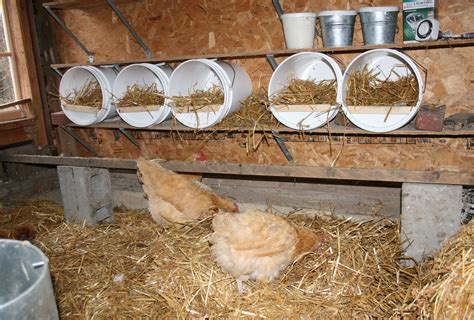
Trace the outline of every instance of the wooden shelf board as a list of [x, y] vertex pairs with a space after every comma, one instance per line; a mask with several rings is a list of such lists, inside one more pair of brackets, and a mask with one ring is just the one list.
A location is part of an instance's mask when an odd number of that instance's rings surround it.
[[[474, 136], [474, 129], [449, 130], [445, 130], [441, 132], [417, 130], [410, 124], [400, 129], [391, 132], [381, 133], [370, 132], [354, 127], [346, 127], [330, 123], [331, 134], [342, 135], [362, 135], [385, 136], [424, 136], [451, 137]], [[62, 112], [53, 113], [53, 125], [66, 125], [71, 127], [88, 128], [122, 129], [153, 131], [175, 131], [192, 132], [197, 130], [184, 126], [179, 123], [175, 123], [171, 120], [166, 121], [158, 125], [146, 128], [138, 128], [128, 125], [119, 118], [109, 119], [97, 124], [85, 127], [69, 122], [64, 121], [66, 117]], [[212, 127], [205, 129], [201, 129], [197, 132], [247, 132], [254, 128], [221, 128], [217, 129]], [[292, 133], [299, 134], [300, 131], [288, 128], [280, 125], [275, 130], [281, 133]], [[305, 134], [328, 134], [327, 127], [306, 131]], [[262, 132], [262, 130], [254, 130], [257, 132]]]
[[[72, 1], [57, 2], [59, 1], [43, 3], [43, 7], [48, 7], [52, 9], [86, 9], [98, 7], [102, 6], [107, 5], [107, 1], [87, 0], [81, 0], [79, 1], [76, 0]], [[136, 2], [143, 2], [143, 0], [115, 0], [114, 2], [117, 4], [131, 3]]]
[[12, 129], [28, 127], [37, 125], [36, 124], [36, 118], [21, 118], [23, 119], [18, 119], [9, 121], [1, 122], [0, 125], [0, 131], [10, 130]]
[[[381, 182], [411, 182], [432, 183], [474, 185], [474, 172], [450, 171], [423, 171], [386, 169], [378, 168], [372, 169], [319, 167], [296, 165], [282, 165], [227, 163], [219, 162], [196, 161], [158, 160], [162, 166], [170, 170], [183, 173], [218, 174], [245, 176], [261, 176], [303, 178], [315, 179], [376, 181]], [[49, 156], [31, 155], [13, 155], [0, 152], [0, 162], [27, 163], [35, 164], [77, 166], [95, 167], [136, 170], [136, 161], [129, 159]]]
[[243, 59], [248, 58], [265, 57], [270, 54], [277, 56], [286, 56], [301, 52], [343, 53], [353, 53], [362, 52], [373, 49], [388, 48], [406, 50], [420, 50], [442, 48], [470, 46], [474, 46], [474, 39], [464, 39], [460, 40], [442, 40], [417, 43], [378, 45], [360, 46], [356, 46], [336, 48], [292, 49], [284, 49], [269, 51], [261, 51], [230, 53], [218, 53], [202, 55], [191, 55], [172, 57], [156, 57], [149, 59], [142, 59], [115, 61], [106, 61], [90, 63], [76, 63], [54, 64], [50, 67], [61, 69], [84, 65], [100, 66], [101, 65], [124, 65], [147, 62], [153, 63], [168, 62], [178, 62], [193, 59], [201, 58], [232, 59], [240, 58]]

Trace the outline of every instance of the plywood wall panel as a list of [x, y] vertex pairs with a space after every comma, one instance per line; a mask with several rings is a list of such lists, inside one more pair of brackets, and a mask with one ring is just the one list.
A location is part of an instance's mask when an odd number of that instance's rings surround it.
[[[270, 0], [144, 0], [137, 3], [121, 4], [120, 8], [151, 49], [155, 57], [160, 57], [280, 49], [285, 48], [281, 24]], [[417, 138], [388, 138], [362, 136], [349, 138], [336, 165], [343, 167], [414, 169], [418, 170], [441, 169], [473, 169], [473, 153], [466, 138], [449, 139]], [[257, 152], [247, 155], [244, 136], [209, 141], [172, 139], [157, 133], [143, 132], [139, 140], [142, 145], [142, 152], [122, 136], [117, 142], [112, 130], [102, 130], [80, 129], [81, 133], [105, 156], [124, 158], [134, 158], [140, 156], [185, 160], [193, 159], [201, 149], [210, 160], [235, 162], [285, 164], [286, 160], [274, 141], [262, 146]], [[474, 51], [472, 47], [429, 50], [411, 50], [406, 52], [428, 69], [428, 79], [424, 102], [447, 104], [446, 115], [458, 112], [471, 112], [474, 99]], [[95, 54], [97, 61], [136, 59], [143, 58], [145, 54], [108, 7], [83, 10], [64, 10], [60, 12], [66, 23]], [[334, 141], [331, 155], [325, 135], [304, 143], [296, 141], [288, 142], [288, 146], [298, 163], [312, 165], [331, 165], [342, 142]], [[439, 14], [443, 29], [457, 33], [474, 30], [474, 2], [467, 0], [440, 1]], [[401, 1], [380, 0], [352, 1], [333, 0], [323, 1], [281, 0], [282, 6], [287, 12], [314, 11], [333, 9], [356, 9], [365, 5], [401, 5]], [[264, 57], [233, 60], [242, 65], [252, 79], [254, 88], [267, 87], [272, 71]], [[86, 62], [86, 56], [67, 36], [64, 32], [54, 25], [54, 37], [60, 62]], [[353, 44], [362, 44], [360, 24], [357, 18]], [[357, 54], [337, 54], [337, 58], [347, 65]], [[396, 36], [397, 42], [401, 42], [401, 32]], [[403, 27], [399, 14], [399, 28]], [[322, 45], [319, 38], [316, 45]]]
[[[135, 3], [121, 4], [120, 8], [157, 57], [280, 49], [284, 48], [284, 40], [282, 28], [271, 2], [262, 0], [203, 0], [199, 1], [187, 0], [170, 1], [145, 0]], [[471, 47], [451, 49], [421, 50], [407, 52], [428, 69], [428, 81], [425, 96], [426, 102], [447, 104], [447, 115], [472, 110], [472, 103], [474, 96], [473, 72], [474, 68], [474, 52]], [[66, 23], [94, 53], [98, 61], [134, 59], [144, 57], [143, 52], [108, 6], [83, 10], [64, 10], [60, 12]], [[450, 30], [456, 33], [474, 30], [474, 2], [466, 0], [440, 1], [439, 14], [443, 30]], [[336, 9], [356, 9], [368, 5], [401, 5], [401, 1], [381, 0], [365, 0], [345, 1], [339, 0], [323, 1], [283, 0], [282, 5], [286, 12], [317, 11]], [[68, 38], [64, 32], [54, 27], [54, 35], [61, 62], [81, 62], [86, 60], [84, 53]], [[267, 86], [272, 73], [271, 69], [263, 58], [237, 60], [251, 76], [255, 88]], [[357, 20], [353, 44], [362, 44], [362, 40], [359, 20]], [[347, 65], [356, 55], [337, 55]], [[397, 42], [401, 42], [401, 31], [397, 36]], [[400, 13], [398, 26], [402, 26]], [[316, 45], [322, 45], [319, 38]]]
[[[351, 137], [333, 136], [330, 146], [326, 136], [322, 135], [307, 135], [303, 138], [294, 134], [285, 136], [287, 146], [294, 158], [295, 164], [313, 166], [330, 166], [341, 152], [335, 167], [373, 168], [384, 168], [412, 170], [429, 170], [470, 171], [474, 170], [474, 144], [470, 143], [470, 138], [435, 138], [352, 136]], [[234, 134], [230, 136], [225, 134], [215, 134], [211, 136], [204, 134], [181, 133], [181, 139], [176, 133], [172, 134], [168, 132], [130, 131], [133, 136], [140, 142], [140, 150], [122, 135], [117, 141], [113, 129], [76, 129], [79, 134], [99, 152], [101, 156], [131, 159], [141, 156], [149, 159], [156, 158], [193, 161], [198, 159], [202, 153], [207, 161], [223, 161], [233, 163], [275, 164], [289, 164], [274, 139], [261, 144], [256, 152], [247, 153], [246, 145], [247, 139], [245, 134]], [[90, 156], [84, 148], [80, 156]]]

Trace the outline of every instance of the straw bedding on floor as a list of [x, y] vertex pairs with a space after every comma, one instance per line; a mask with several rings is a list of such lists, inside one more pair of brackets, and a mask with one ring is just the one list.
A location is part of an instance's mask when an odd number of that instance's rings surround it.
[[466, 300], [472, 293], [473, 263], [472, 247], [473, 237], [472, 223], [461, 232], [436, 259], [420, 266], [404, 267], [400, 262], [399, 225], [390, 221], [377, 221], [359, 222], [325, 216], [306, 217], [300, 214], [290, 215], [289, 219], [298, 224], [313, 228], [325, 236], [323, 245], [315, 252], [301, 257], [283, 273], [279, 279], [269, 283], [249, 282], [243, 293], [239, 293], [234, 280], [223, 272], [212, 260], [207, 239], [212, 230], [210, 218], [182, 229], [164, 228], [155, 224], [147, 212], [115, 212], [116, 223], [99, 225], [96, 229], [81, 225], [64, 223], [62, 207], [49, 201], [29, 201], [11, 211], [0, 213], [0, 223], [8, 228], [23, 222], [33, 223], [37, 229], [37, 237], [33, 242], [43, 250], [50, 259], [50, 267], [61, 317], [65, 319], [144, 318], [235, 318], [239, 317], [312, 319], [332, 317], [353, 318], [416, 316], [453, 315], [448, 311], [462, 301], [463, 306], [460, 312], [467, 316], [472, 315], [472, 302]]

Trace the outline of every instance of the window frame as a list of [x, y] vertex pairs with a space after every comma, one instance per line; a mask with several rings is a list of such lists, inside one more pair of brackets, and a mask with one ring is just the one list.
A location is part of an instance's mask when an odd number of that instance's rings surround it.
[[3, 17], [2, 21], [4, 30], [7, 49], [4, 51], [0, 52], [0, 58], [4, 57], [9, 59], [10, 72], [12, 80], [14, 100], [4, 104], [0, 104], [0, 123], [27, 118], [27, 114], [22, 109], [21, 105], [25, 104], [25, 99], [20, 99], [21, 92], [20, 91], [20, 81], [18, 75], [18, 68], [16, 59], [15, 50], [12, 39], [12, 35], [10, 25], [10, 18], [6, 7], [5, 0], [0, 0], [0, 11]]

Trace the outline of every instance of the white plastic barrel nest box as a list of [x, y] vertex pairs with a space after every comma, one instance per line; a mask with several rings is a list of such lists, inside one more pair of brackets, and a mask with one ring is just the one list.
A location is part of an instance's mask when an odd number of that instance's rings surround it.
[[[410, 122], [417, 112], [422, 101], [424, 86], [423, 78], [415, 62], [408, 56], [398, 51], [391, 49], [375, 49], [361, 54], [352, 61], [345, 71], [342, 88], [342, 108], [348, 119], [357, 126], [362, 129], [373, 132], [387, 132], [398, 129]], [[358, 71], [362, 71], [366, 65], [369, 70], [377, 70], [377, 78], [381, 80], [389, 79], [394, 81], [403, 76], [414, 74], [418, 84], [418, 99], [415, 105], [411, 106], [349, 106], [346, 101], [347, 89], [349, 79], [351, 74]]]
[[169, 94], [171, 97], [178, 96], [188, 96], [198, 90], [206, 91], [218, 85], [222, 90], [224, 95], [224, 102], [220, 105], [216, 105], [204, 106], [196, 109], [188, 108], [188, 110], [177, 110], [172, 99], [167, 99], [165, 103], [171, 106], [173, 114], [179, 122], [188, 127], [199, 129], [208, 128], [220, 122], [228, 115], [239, 110], [242, 102], [252, 93], [252, 84], [250, 79], [246, 72], [238, 65], [232, 63], [207, 59], [193, 59], [181, 63], [173, 72], [170, 79]]
[[269, 84], [268, 93], [270, 100], [277, 94], [288, 87], [288, 85], [292, 79], [310, 80], [316, 83], [325, 80], [336, 80], [337, 88], [336, 105], [323, 104], [307, 105], [278, 105], [270, 104], [270, 110], [278, 121], [290, 128], [298, 130], [311, 130], [322, 126], [335, 117], [338, 111], [338, 104], [342, 101], [341, 90], [343, 75], [340, 67], [334, 59], [325, 54], [314, 52], [303, 52], [291, 56], [285, 60], [277, 67], [273, 73]]
[[[143, 63], [139, 64], [132, 64], [122, 69], [114, 81], [113, 90], [114, 100], [119, 101], [126, 94], [127, 89], [135, 85], [145, 87], [156, 86], [157, 91], [162, 92], [167, 97], [169, 93], [169, 78], [172, 72], [171, 68], [167, 66], [150, 64], [151, 63]], [[116, 108], [119, 115], [124, 121], [132, 126], [142, 128], [158, 124], [167, 119], [171, 118], [171, 110], [164, 102], [162, 105], [140, 106]]]
[[62, 98], [61, 106], [65, 114], [70, 120], [76, 124], [84, 126], [95, 124], [117, 115], [114, 103], [112, 97], [112, 87], [118, 71], [111, 67], [78, 66], [77, 66], [66, 71], [60, 82], [59, 93], [61, 97], [68, 97], [76, 91], [77, 92], [84, 88], [86, 84], [96, 80], [101, 89], [102, 97], [102, 105], [100, 109], [92, 108], [94, 107], [69, 105]]
[[314, 44], [316, 21], [317, 13], [289, 13], [287, 14], [282, 14], [280, 18], [282, 22], [286, 47], [289, 49], [314, 48]]

